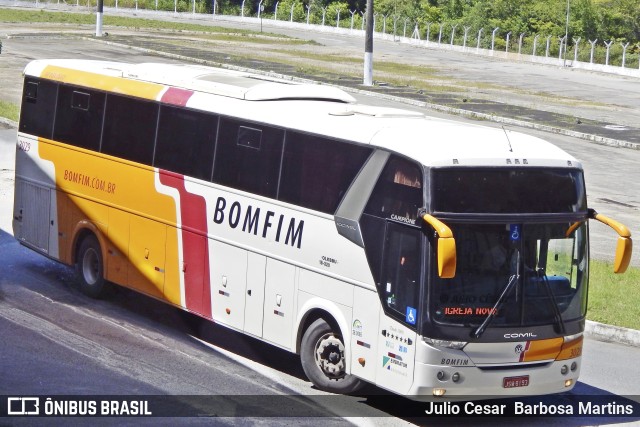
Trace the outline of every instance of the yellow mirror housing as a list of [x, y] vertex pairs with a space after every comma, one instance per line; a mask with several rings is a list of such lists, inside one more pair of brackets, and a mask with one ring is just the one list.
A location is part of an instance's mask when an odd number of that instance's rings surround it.
[[455, 277], [457, 260], [455, 239], [450, 228], [433, 216], [425, 213], [422, 218], [438, 233], [437, 249], [438, 267], [438, 276], [446, 279]]
[[632, 250], [632, 239], [625, 237], [619, 237], [617, 243], [617, 244], [614, 262], [614, 273], [618, 274], [624, 273], [627, 269], [629, 265], [631, 260]]
[[438, 238], [438, 271], [439, 277], [446, 279], [455, 277], [457, 260], [455, 239], [453, 237], [449, 238]]
[[598, 213], [595, 210], [589, 209], [589, 217], [597, 220], [607, 225], [615, 230], [619, 236], [616, 248], [614, 263], [614, 273], [624, 273], [629, 266], [632, 254], [632, 243], [631, 234], [628, 228], [619, 222]]

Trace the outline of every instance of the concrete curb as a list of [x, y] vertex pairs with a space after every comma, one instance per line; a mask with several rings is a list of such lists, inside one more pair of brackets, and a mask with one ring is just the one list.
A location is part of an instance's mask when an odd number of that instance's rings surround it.
[[16, 128], [18, 127], [18, 123], [14, 121], [7, 118], [1, 117], [0, 118], [0, 124], [3, 124], [8, 126], [11, 128]]
[[584, 334], [589, 337], [595, 340], [600, 341], [617, 343], [636, 347], [640, 347], [640, 331], [632, 329], [621, 327], [604, 324], [598, 322], [587, 320], [586, 322]]

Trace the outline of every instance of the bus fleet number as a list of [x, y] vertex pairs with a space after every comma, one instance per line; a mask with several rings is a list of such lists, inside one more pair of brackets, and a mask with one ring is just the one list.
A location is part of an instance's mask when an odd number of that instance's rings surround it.
[[30, 150], [31, 146], [30, 142], [22, 140], [18, 140], [18, 145], [19, 149], [25, 152], [31, 151]]

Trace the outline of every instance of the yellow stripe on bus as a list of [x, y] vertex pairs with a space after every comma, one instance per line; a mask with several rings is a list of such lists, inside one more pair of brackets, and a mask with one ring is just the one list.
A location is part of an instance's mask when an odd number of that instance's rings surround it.
[[556, 338], [552, 339], [531, 341], [523, 359], [520, 361], [526, 362], [546, 360], [555, 359], [561, 349], [563, 342], [563, 338]]
[[584, 337], [580, 336], [579, 338], [564, 344], [560, 353], [555, 360], [565, 360], [580, 357], [582, 354], [583, 345]]
[[68, 262], [73, 259], [74, 241], [83, 223], [95, 224], [100, 232], [98, 236], [104, 248], [105, 272], [107, 279], [126, 282], [121, 284], [130, 286], [143, 293], [168, 300], [173, 304], [180, 305], [180, 275], [176, 202], [172, 197], [158, 192], [155, 183], [155, 173], [153, 168], [119, 160], [40, 138], [39, 143], [39, 156], [55, 164], [55, 182], [58, 190], [57, 195], [60, 258]]
[[152, 83], [126, 79], [119, 77], [108, 76], [56, 66], [46, 66], [40, 77], [47, 79], [115, 93], [138, 97], [151, 100], [157, 100], [159, 95], [165, 88], [163, 85]]

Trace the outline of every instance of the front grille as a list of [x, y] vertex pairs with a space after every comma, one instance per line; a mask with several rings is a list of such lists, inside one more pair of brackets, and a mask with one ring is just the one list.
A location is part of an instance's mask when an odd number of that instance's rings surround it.
[[486, 371], [514, 370], [531, 369], [539, 368], [544, 367], [550, 364], [552, 362], [543, 362], [541, 363], [524, 364], [502, 365], [480, 366], [476, 366], [480, 369]]

